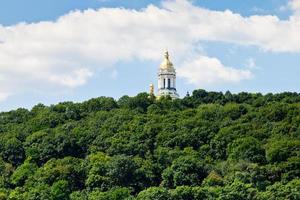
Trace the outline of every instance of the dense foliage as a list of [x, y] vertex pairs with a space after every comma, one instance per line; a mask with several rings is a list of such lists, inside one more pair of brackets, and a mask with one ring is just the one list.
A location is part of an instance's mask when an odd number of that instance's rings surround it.
[[124, 96], [117, 101], [111, 98], [103, 97], [95, 98], [82, 103], [65, 102], [49, 106], [38, 104], [30, 110], [22, 109], [0, 113], [0, 199], [21, 200], [135, 200], [203, 200], [207, 199], [240, 200], [250, 199], [265, 200], [300, 200], [300, 94], [294, 93], [268, 94], [264, 95], [260, 94], [241, 93], [237, 94], [212, 92], [197, 90], [190, 96], [176, 100], [166, 98], [156, 99], [143, 92], [134, 97]]

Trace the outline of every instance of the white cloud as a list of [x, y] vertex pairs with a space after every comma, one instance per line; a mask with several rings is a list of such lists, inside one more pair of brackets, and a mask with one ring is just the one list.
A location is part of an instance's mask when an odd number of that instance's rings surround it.
[[49, 78], [49, 80], [55, 83], [61, 84], [63, 86], [72, 87], [76, 87], [82, 85], [86, 83], [88, 78], [92, 76], [92, 72], [87, 69], [82, 68], [82, 69], [75, 70], [75, 71], [70, 74], [55, 75], [51, 75]]
[[289, 10], [287, 6], [285, 5], [281, 5], [278, 9], [278, 11], [284, 12], [288, 10]]
[[[161, 7], [150, 5], [142, 10], [134, 10], [119, 8], [104, 8], [97, 10], [74, 11], [61, 17], [55, 21], [48, 21], [28, 24], [23, 23], [8, 27], [0, 26], [0, 73], [4, 78], [0, 79], [0, 94], [8, 93], [12, 94], [32, 90], [39, 90], [43, 91], [73, 88], [85, 84], [95, 71], [106, 67], [110, 67], [120, 61], [129, 61], [133, 59], [150, 60], [159, 60], [163, 49], [167, 46], [176, 59], [176, 63], [184, 62], [186, 55], [198, 48], [201, 41], [219, 41], [242, 45], [254, 45], [267, 51], [282, 52], [300, 52], [300, 19], [297, 14], [299, 0], [290, 1], [295, 13], [289, 20], [281, 20], [275, 16], [256, 16], [244, 17], [228, 10], [224, 11], [214, 11], [195, 6], [185, 0], [177, 0], [173, 1], [164, 1]], [[242, 79], [235, 76], [239, 71], [229, 68], [230, 73], [221, 77], [222, 81], [237, 81]], [[246, 74], [240, 77], [248, 77]]]
[[118, 75], [118, 71], [116, 69], [112, 69], [114, 70], [112, 71], [110, 76], [113, 80], [117, 79]]
[[253, 58], [251, 57], [247, 59], [246, 60], [245, 64], [246, 68], [251, 69], [258, 69], [258, 66], [256, 64], [256, 60]]
[[235, 83], [245, 79], [249, 79], [253, 77], [252, 71], [248, 70], [243, 70], [225, 66], [216, 58], [212, 58], [204, 56], [200, 56], [184, 62], [182, 66], [178, 70], [178, 76], [185, 78], [189, 83], [194, 84], [200, 87], [206, 86], [212, 84]]
[[283, 5], [281, 5], [278, 9], [279, 11], [284, 12], [290, 10], [294, 12], [294, 15], [298, 15], [300, 10], [300, 0], [289, 0], [287, 4]]
[[300, 0], [291, 0], [288, 4], [290, 8], [296, 12], [300, 12]]
[[9, 93], [0, 92], [0, 101], [3, 101], [7, 99], [10, 95]]
[[253, 12], [258, 13], [264, 13], [267, 11], [265, 9], [258, 7], [254, 6], [252, 9]]

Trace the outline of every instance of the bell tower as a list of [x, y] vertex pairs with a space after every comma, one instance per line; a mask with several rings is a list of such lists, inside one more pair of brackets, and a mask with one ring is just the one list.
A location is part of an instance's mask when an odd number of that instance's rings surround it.
[[179, 96], [176, 89], [176, 73], [175, 68], [174, 68], [172, 63], [169, 58], [169, 54], [167, 50], [164, 55], [164, 59], [160, 66], [160, 67], [158, 71], [158, 98], [162, 96], [167, 96], [169, 95], [172, 99], [176, 99], [180, 97]]

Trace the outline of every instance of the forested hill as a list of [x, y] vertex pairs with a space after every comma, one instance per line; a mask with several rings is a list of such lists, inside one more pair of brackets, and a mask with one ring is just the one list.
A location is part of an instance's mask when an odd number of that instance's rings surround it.
[[236, 200], [256, 199], [261, 200], [300, 200], [300, 94], [294, 93], [269, 94], [265, 95], [245, 93], [233, 94], [229, 92], [223, 93], [195, 90], [191, 96], [176, 100], [165, 98], [158, 100], [143, 92], [134, 97], [124, 96], [117, 101], [112, 98], [102, 97], [92, 99], [82, 103], [65, 102], [49, 106], [38, 104], [30, 110], [22, 109], [0, 113], [0, 199], [21, 200], [165, 200], [203, 200], [207, 199]]

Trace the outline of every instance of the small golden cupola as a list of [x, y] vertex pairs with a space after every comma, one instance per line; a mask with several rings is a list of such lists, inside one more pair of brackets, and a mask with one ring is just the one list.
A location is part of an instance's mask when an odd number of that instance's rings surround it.
[[152, 84], [150, 84], [149, 91], [150, 96], [154, 96], [154, 85]]

